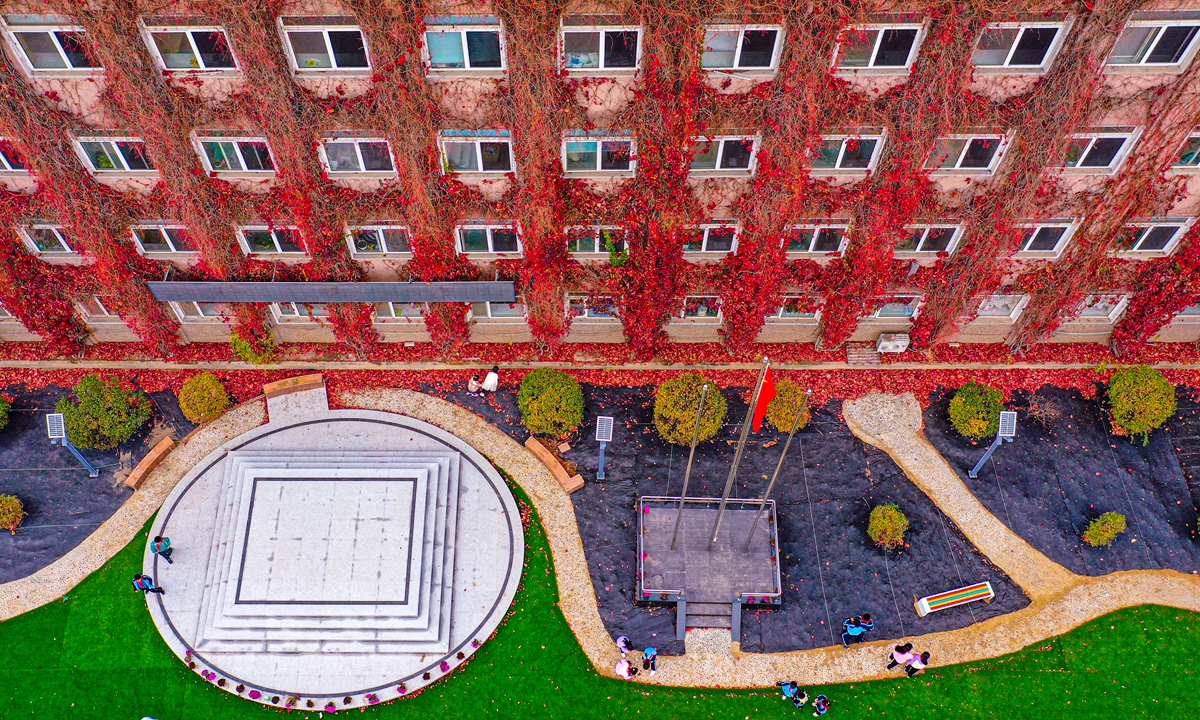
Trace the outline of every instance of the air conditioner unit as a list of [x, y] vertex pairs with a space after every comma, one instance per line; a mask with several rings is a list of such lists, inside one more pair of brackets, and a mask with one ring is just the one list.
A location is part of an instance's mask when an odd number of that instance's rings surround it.
[[906, 351], [910, 344], [910, 336], [906, 333], [882, 333], [877, 340], [877, 352], [882, 353], [900, 353]]

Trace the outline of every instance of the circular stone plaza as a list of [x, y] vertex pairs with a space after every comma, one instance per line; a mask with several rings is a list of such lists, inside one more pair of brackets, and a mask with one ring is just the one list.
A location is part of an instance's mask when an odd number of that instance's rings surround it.
[[270, 422], [227, 441], [201, 461], [178, 483], [159, 512], [151, 535], [169, 536], [176, 550], [170, 563], [147, 550], [143, 567], [169, 592], [149, 597], [152, 618], [171, 649], [202, 675], [216, 674], [220, 687], [266, 704], [321, 706], [355, 695], [367, 704], [396, 698], [437, 680], [463, 662], [498, 627], [515, 595], [523, 563], [524, 544], [518, 506], [501, 476], [478, 451], [446, 431], [408, 416], [368, 410], [328, 410], [324, 388], [269, 398]]

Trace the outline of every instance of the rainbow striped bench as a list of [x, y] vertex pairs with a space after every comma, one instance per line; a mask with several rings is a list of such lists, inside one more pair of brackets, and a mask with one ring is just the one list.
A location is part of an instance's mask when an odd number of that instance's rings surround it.
[[947, 609], [979, 600], [989, 602], [996, 596], [990, 582], [985, 581], [918, 599], [915, 604], [918, 615], [923, 617], [934, 611]]

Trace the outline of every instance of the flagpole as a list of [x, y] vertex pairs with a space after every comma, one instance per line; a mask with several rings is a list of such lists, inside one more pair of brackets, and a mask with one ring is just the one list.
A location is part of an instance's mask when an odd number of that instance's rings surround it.
[[685, 501], [696, 448], [708, 385], [706, 382], [702, 387], [702, 391], [699, 403], [696, 422], [687, 466], [675, 524], [670, 551], [674, 552]]
[[765, 377], [769, 367], [769, 358], [763, 357], [764, 363], [748, 408], [734, 460], [727, 480], [706, 551], [710, 553], [715, 542], [719, 527], [736, 475], [749, 433], [750, 427]]
[[807, 407], [807, 394], [806, 401], [798, 410], [794, 423], [784, 447], [775, 471], [762, 497], [760, 508], [757, 512], [742, 552], [747, 553], [758, 524], [766, 506], [766, 502], [778, 477], [793, 439], [797, 431], [804, 412]]

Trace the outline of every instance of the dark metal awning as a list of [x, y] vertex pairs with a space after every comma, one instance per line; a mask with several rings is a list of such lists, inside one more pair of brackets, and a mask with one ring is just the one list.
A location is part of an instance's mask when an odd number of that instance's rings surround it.
[[422, 303], [447, 302], [516, 302], [515, 288], [512, 282], [220, 282], [169, 282], [150, 282], [149, 287], [155, 298], [161, 301], [183, 301], [236, 303], [241, 302], [364, 303], [387, 302]]

